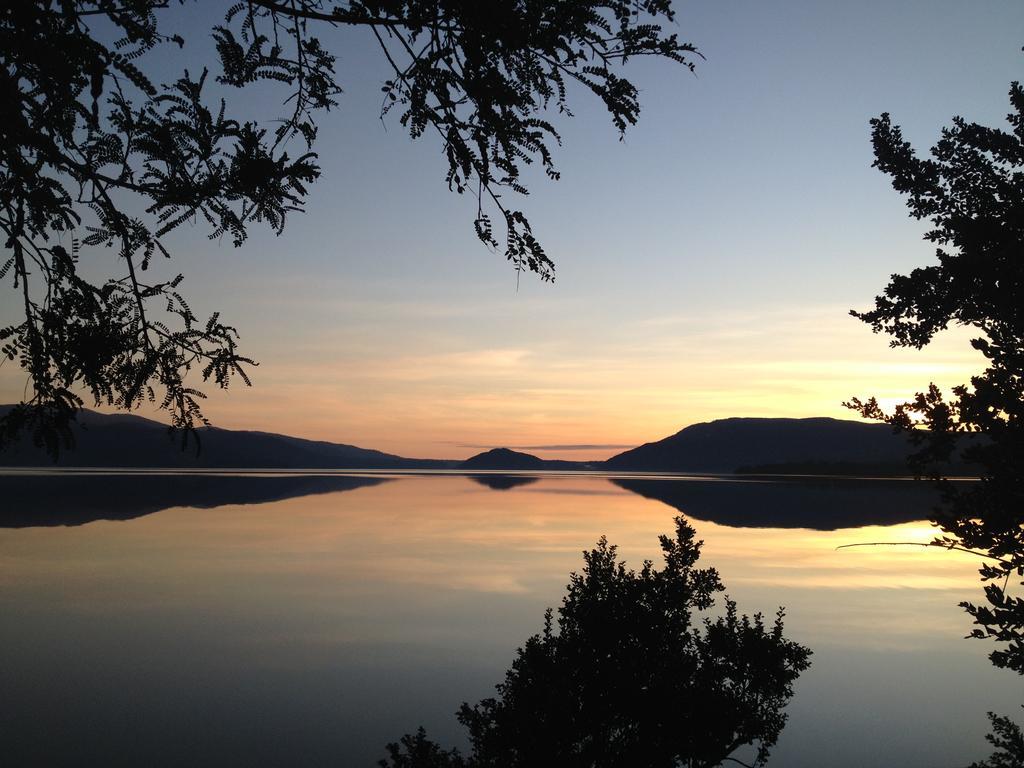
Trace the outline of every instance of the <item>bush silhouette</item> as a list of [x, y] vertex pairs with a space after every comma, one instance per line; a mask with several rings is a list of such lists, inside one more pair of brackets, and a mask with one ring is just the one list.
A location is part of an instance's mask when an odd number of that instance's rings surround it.
[[584, 570], [571, 575], [567, 593], [556, 615], [548, 609], [542, 632], [526, 641], [497, 689], [497, 696], [460, 709], [457, 718], [468, 730], [471, 749], [468, 757], [430, 742], [423, 730], [387, 746], [389, 757], [379, 763], [383, 768], [565, 766], [716, 766], [745, 745], [756, 745], [755, 765], [765, 762], [787, 719], [782, 710], [793, 693], [792, 683], [809, 665], [809, 649], [783, 637], [782, 609], [768, 625], [760, 614], [742, 616], [729, 598], [719, 615], [707, 615], [723, 586], [715, 568], [696, 568], [702, 544], [684, 518], [677, 516], [675, 537], [660, 536], [665, 566], [658, 570], [647, 560], [639, 571], [628, 569], [604, 537], [584, 558]]

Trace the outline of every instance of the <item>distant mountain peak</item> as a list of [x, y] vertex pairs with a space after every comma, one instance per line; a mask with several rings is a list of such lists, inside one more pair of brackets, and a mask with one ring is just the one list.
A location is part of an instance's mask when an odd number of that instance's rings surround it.
[[691, 425], [668, 437], [618, 454], [605, 462], [605, 468], [616, 470], [678, 472], [734, 472], [740, 467], [810, 461], [841, 462], [903, 463], [908, 452], [906, 436], [895, 435], [887, 425], [826, 417], [786, 418], [733, 417]]
[[460, 469], [485, 469], [506, 470], [539, 469], [545, 467], [545, 461], [538, 457], [531, 454], [515, 451], [508, 448], [495, 448], [476, 455], [466, 460], [460, 465]]

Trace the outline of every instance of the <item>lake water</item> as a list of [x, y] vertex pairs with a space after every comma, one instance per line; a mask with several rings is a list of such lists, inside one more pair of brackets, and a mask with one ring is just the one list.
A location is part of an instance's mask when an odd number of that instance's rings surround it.
[[714, 565], [742, 612], [787, 610], [786, 635], [813, 648], [812, 667], [798, 679], [787, 726], [769, 764], [789, 767], [960, 766], [986, 755], [987, 710], [1019, 715], [1024, 695], [1019, 677], [990, 667], [987, 643], [963, 640], [971, 625], [956, 603], [979, 597], [976, 557], [916, 547], [835, 548], [844, 543], [930, 540], [928, 491], [910, 481], [758, 481], [569, 475], [526, 477], [320, 473], [203, 475], [91, 473], [6, 474], [0, 480], [0, 764], [14, 766], [321, 766], [372, 766], [387, 743], [422, 724], [442, 744], [464, 744], [454, 713], [460, 703], [491, 695], [522, 641], [541, 628], [544, 608], [559, 604], [570, 571], [581, 567], [581, 552], [605, 534], [630, 564], [659, 558], [657, 534], [671, 532], [675, 515], [684, 510], [705, 544], [701, 565]]

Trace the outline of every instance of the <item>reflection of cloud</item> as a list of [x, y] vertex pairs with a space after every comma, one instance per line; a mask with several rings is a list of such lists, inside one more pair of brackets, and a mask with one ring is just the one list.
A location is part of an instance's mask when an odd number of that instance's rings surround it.
[[[580, 566], [580, 554], [605, 533], [632, 568], [649, 558], [661, 562], [656, 534], [671, 529], [673, 510], [595, 477], [543, 478], [528, 488], [529, 499], [515, 493], [466, 494], [464, 477], [409, 477], [348, 493], [309, 496], [260, 505], [236, 505], [206, 509], [181, 508], [122, 523], [99, 522], [74, 528], [56, 528], [17, 546], [32, 546], [32, 556], [18, 561], [19, 572], [67, 613], [102, 594], [102, 606], [201, 610], [207, 616], [266, 615], [268, 605], [278, 606], [291, 635], [342, 631], [345, 640], [373, 643], [392, 640], [415, 622], [417, 635], [460, 636], [460, 623], [452, 621], [453, 610], [470, 622], [502, 596], [526, 595], [532, 621], [562, 594], [566, 573]], [[864, 547], [836, 551], [838, 544], [930, 540], [935, 530], [923, 523], [829, 531], [735, 528], [694, 520], [705, 546], [701, 563], [718, 567], [733, 596], [747, 609], [772, 611], [781, 602], [798, 624], [824, 640], [855, 648], [884, 642], [896, 648], [934, 642], [940, 636], [958, 637], [960, 614], [948, 608], [976, 591], [975, 557], [922, 547]], [[0, 530], [0, 551], [11, 551], [24, 532]], [[147, 574], [143, 583], [124, 578], [125, 573]], [[243, 624], [240, 637], [251, 635], [251, 625]], [[402, 624], [395, 624], [396, 612], [406, 611]], [[66, 555], [73, 541], [76, 558]]]
[[383, 571], [389, 573], [388, 582], [395, 585], [432, 585], [439, 590], [451, 590], [498, 594], [522, 594], [530, 592], [515, 572], [490, 569], [466, 568], [460, 565], [428, 558], [398, 555], [382, 558], [379, 563]]

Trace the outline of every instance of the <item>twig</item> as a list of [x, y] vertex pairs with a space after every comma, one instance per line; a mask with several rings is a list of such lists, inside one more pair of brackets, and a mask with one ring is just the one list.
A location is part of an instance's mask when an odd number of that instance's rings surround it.
[[953, 545], [948, 545], [937, 542], [922, 542], [902, 541], [900, 542], [870, 542], [846, 544], [837, 546], [836, 550], [847, 548], [870, 546], [907, 546], [936, 547], [952, 551], [958, 551], [994, 560], [1005, 565], [1006, 561], [987, 553]]

